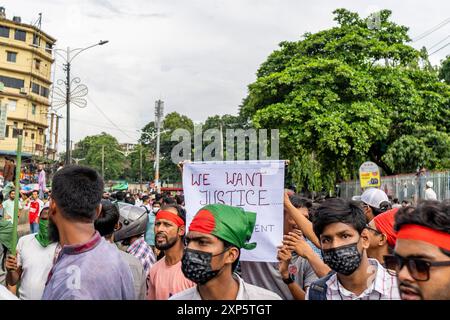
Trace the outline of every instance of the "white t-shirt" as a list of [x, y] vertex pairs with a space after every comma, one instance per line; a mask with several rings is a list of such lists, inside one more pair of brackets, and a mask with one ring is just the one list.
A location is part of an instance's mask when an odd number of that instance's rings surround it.
[[[236, 300], [281, 300], [281, 297], [271, 291], [247, 283], [242, 280], [237, 274], [233, 274], [234, 279], [239, 282], [239, 287], [237, 295]], [[193, 286], [170, 297], [169, 300], [202, 300], [202, 299], [198, 291], [197, 286]]]
[[2, 285], [0, 285], [0, 300], [18, 300], [18, 298], [5, 287]]
[[42, 247], [35, 237], [37, 234], [30, 234], [20, 238], [17, 245], [17, 264], [23, 268], [19, 290], [19, 297], [23, 300], [40, 300], [43, 294], [44, 289], [48, 274], [52, 267], [57, 243], [49, 244], [46, 248]]

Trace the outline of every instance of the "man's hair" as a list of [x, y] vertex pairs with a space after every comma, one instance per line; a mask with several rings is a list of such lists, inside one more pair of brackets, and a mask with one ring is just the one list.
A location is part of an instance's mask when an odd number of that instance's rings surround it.
[[404, 203], [408, 204], [408, 201], [406, 200], [402, 200], [402, 203]]
[[176, 195], [175, 199], [177, 204], [179, 205], [183, 205], [184, 201], [184, 196], [182, 195]]
[[142, 201], [144, 202], [150, 199], [150, 197], [146, 195], [142, 197]]
[[125, 194], [125, 193], [121, 191], [117, 191], [119, 192], [116, 192], [115, 197], [118, 201], [122, 201], [124, 200], [126, 195]]
[[326, 226], [327, 226], [333, 223], [342, 223], [350, 225], [361, 234], [366, 225], [366, 217], [361, 206], [360, 206], [358, 202], [345, 200], [338, 198], [331, 198], [324, 201], [317, 209], [313, 217], [313, 229], [315, 233], [319, 238]]
[[10, 190], [8, 194], [9, 196], [13, 191], [15, 194], [15, 189], [11, 190]]
[[398, 204], [399, 203], [399, 199], [398, 198], [394, 198], [393, 201], [394, 204]]
[[232, 272], [234, 272], [237, 267], [238, 266], [241, 254], [241, 250], [233, 244], [227, 241], [220, 238], [217, 238], [222, 241], [224, 246], [224, 249], [228, 249], [232, 247], [236, 247], [239, 251], [239, 254], [237, 258], [232, 264]]
[[167, 196], [163, 198], [163, 204], [167, 205], [172, 204], [170, 205], [174, 204], [177, 204], [175, 200], [175, 199], [172, 198], [168, 196]]
[[395, 222], [394, 229], [398, 232], [403, 225], [412, 224], [420, 225], [439, 231], [445, 232], [450, 234], [450, 201], [448, 200], [442, 202], [429, 200], [422, 202], [413, 210], [409, 207], [399, 209], [399, 210], [395, 216]]
[[377, 208], [370, 206], [370, 208], [372, 209], [372, 213], [375, 217], [376, 216], [393, 208], [390, 202], [388, 201], [382, 201], [379, 206], [379, 208]]
[[126, 203], [130, 204], [135, 205], [135, 200], [134, 198], [130, 196], [131, 197], [126, 197], [125, 199], [125, 203]]
[[313, 204], [311, 200], [303, 197], [298, 194], [293, 194], [288, 196], [292, 204], [295, 208], [305, 208], [309, 209], [311, 208]]
[[114, 231], [115, 227], [119, 220], [120, 215], [119, 210], [116, 204], [112, 203], [111, 201], [102, 199], [101, 201], [102, 207], [99, 217], [94, 221], [94, 225], [95, 229], [99, 232], [101, 236], [107, 236], [111, 235]]
[[172, 208], [176, 209], [177, 213], [177, 214], [186, 224], [186, 213], [185, 209], [180, 206], [176, 204], [169, 204], [161, 207], [161, 210], [166, 210], [170, 208]]
[[38, 193], [38, 190], [33, 190], [31, 193], [31, 194], [36, 193]]
[[155, 194], [155, 201], [159, 202], [163, 197], [160, 193], [156, 193], [158, 194]]
[[73, 165], [64, 167], [55, 173], [52, 182], [52, 198], [56, 203], [62, 214], [66, 219], [74, 221], [87, 221], [92, 222], [95, 218], [97, 208], [102, 198], [104, 185], [103, 181], [99, 174], [94, 169], [84, 166]]
[[[414, 224], [419, 225], [450, 234], [450, 200], [446, 200], [442, 202], [431, 200], [420, 202], [416, 208], [409, 207], [401, 208], [395, 215], [395, 223], [394, 227], [395, 231], [399, 231], [403, 225]], [[450, 256], [450, 251], [440, 248], [443, 253]]]

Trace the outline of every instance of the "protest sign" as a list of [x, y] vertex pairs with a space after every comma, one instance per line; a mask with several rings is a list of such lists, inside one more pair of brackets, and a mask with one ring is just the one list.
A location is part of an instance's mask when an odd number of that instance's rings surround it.
[[244, 208], [247, 211], [256, 212], [257, 216], [254, 231], [250, 242], [257, 242], [257, 247], [252, 250], [241, 249], [241, 261], [255, 261], [276, 262], [276, 247], [281, 244], [283, 231], [283, 201], [285, 160], [275, 160], [256, 161], [197, 162], [184, 164], [183, 173], [183, 185], [187, 214], [186, 221], [188, 229], [193, 217], [200, 208], [208, 204], [220, 203]]

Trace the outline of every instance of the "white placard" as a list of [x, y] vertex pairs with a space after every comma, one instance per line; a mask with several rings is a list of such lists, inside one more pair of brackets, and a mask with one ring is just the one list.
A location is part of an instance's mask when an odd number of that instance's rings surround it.
[[193, 217], [199, 209], [208, 204], [222, 203], [243, 208], [247, 211], [256, 212], [257, 216], [254, 231], [250, 242], [257, 242], [257, 247], [252, 250], [242, 249], [240, 261], [253, 261], [276, 262], [277, 246], [281, 244], [283, 232], [283, 203], [285, 160], [256, 160], [252, 161], [197, 162], [185, 163], [183, 167], [183, 185], [187, 215], [186, 220], [188, 229]]

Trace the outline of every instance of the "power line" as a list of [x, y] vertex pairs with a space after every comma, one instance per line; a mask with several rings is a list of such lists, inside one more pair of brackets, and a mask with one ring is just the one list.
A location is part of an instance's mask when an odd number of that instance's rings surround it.
[[450, 42], [448, 43], [442, 47], [431, 53], [428, 55], [430, 56], [436, 53], [441, 50], [450, 45]]
[[443, 27], [449, 23], [450, 23], [450, 18], [447, 18], [447, 19], [443, 21], [437, 25], [421, 34], [414, 39], [413, 40], [412, 42], [416, 42], [426, 37]]
[[126, 133], [110, 119], [98, 106], [92, 99], [89, 95], [87, 97], [98, 111], [103, 115], [105, 119], [113, 125], [119, 131], [125, 135], [129, 138], [131, 139], [135, 139]]
[[448, 35], [448, 36], [436, 43], [427, 49], [430, 50], [432, 49], [443, 42], [449, 38], [450, 38], [450, 35]]
[[[89, 126], [95, 127], [114, 130], [119, 130], [118, 128], [114, 127], [107, 126], [91, 123], [84, 120], [78, 119], [71, 117], [71, 120], [73, 120], [77, 122], [81, 122], [84, 124], [91, 125]], [[122, 129], [122, 130], [127, 131], [131, 133], [131, 132], [135, 133], [137, 132], [135, 131], [139, 129]]]

